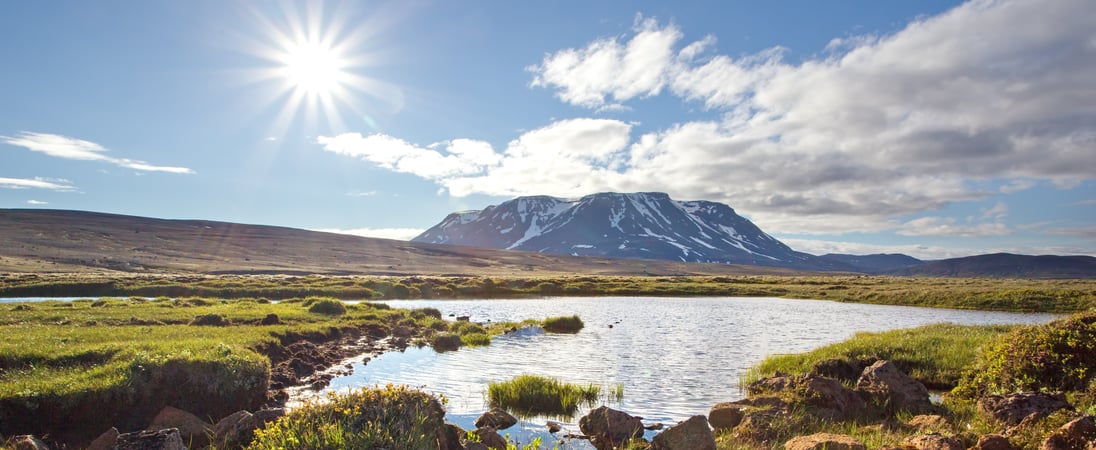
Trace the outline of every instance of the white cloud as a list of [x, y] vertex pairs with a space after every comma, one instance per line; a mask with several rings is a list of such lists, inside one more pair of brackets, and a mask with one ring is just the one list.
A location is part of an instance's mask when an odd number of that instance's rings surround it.
[[194, 174], [193, 170], [184, 167], [162, 166], [152, 165], [142, 161], [113, 157], [106, 155], [107, 149], [98, 144], [93, 142], [55, 134], [28, 132], [21, 132], [16, 136], [0, 136], [0, 142], [60, 158], [77, 160], [100, 161], [106, 162], [123, 167], [141, 171], [153, 171], [184, 174]]
[[49, 203], [48, 202], [36, 200], [30, 199], [32, 200], [27, 200], [25, 203], [29, 205], [46, 205]]
[[[381, 167], [399, 172], [410, 173], [428, 179], [437, 180], [460, 176], [474, 175], [483, 171], [490, 157], [482, 152], [483, 144], [490, 148], [489, 144], [463, 139], [433, 145], [426, 148], [419, 147], [401, 139], [378, 133], [365, 136], [359, 133], [345, 133], [333, 137], [325, 136], [318, 137], [317, 141], [325, 150], [340, 154], [359, 158], [376, 164]], [[443, 149], [444, 153], [436, 149]]]
[[923, 260], [933, 260], [960, 257], [986, 253], [985, 250], [968, 249], [949, 247], [929, 246], [916, 244], [898, 245], [885, 245], [865, 243], [806, 239], [794, 239], [780, 239], [795, 250], [816, 255], [821, 255], [829, 253], [862, 255], [873, 254], [892, 254], [896, 253], [905, 254]]
[[962, 237], [983, 237], [1008, 235], [1013, 233], [1004, 224], [995, 222], [991, 223], [969, 224], [958, 224], [955, 219], [943, 217], [924, 217], [905, 222], [896, 233], [905, 236], [939, 236]]
[[[359, 156], [383, 167], [432, 179], [456, 197], [473, 194], [574, 196], [600, 191], [664, 191], [679, 199], [705, 199], [725, 202], [746, 212], [765, 229], [777, 233], [817, 233], [826, 231], [875, 231], [899, 228], [907, 235], [991, 236], [1010, 233], [1002, 224], [953, 224], [934, 217], [901, 224], [896, 219], [943, 208], [951, 203], [984, 200], [1000, 192], [1011, 194], [1047, 180], [1062, 188], [1073, 188], [1096, 175], [1096, 158], [1090, 157], [1096, 142], [1096, 49], [1093, 45], [1096, 3], [1084, 0], [1046, 2], [973, 0], [940, 15], [919, 20], [888, 36], [850, 36], [830, 45], [825, 54], [793, 63], [784, 60], [781, 46], [741, 57], [715, 54], [714, 36], [683, 43], [684, 33], [675, 25], [639, 17], [630, 35], [596, 39], [584, 46], [549, 53], [531, 70], [533, 86], [549, 89], [563, 102], [592, 110], [637, 106], [643, 98], [668, 93], [708, 108], [709, 119], [668, 125], [635, 136], [626, 122], [602, 119], [564, 119], [522, 134], [500, 151], [486, 153], [487, 143], [480, 143], [482, 159], [442, 152], [443, 144], [421, 148], [386, 135], [359, 138], [354, 151], [340, 150], [334, 138], [321, 141], [328, 150]], [[978, 187], [1000, 179], [1006, 184], [993, 190]]]
[[365, 237], [399, 240], [407, 241], [417, 236], [426, 230], [422, 229], [412, 228], [358, 228], [356, 229], [317, 229], [313, 231], [316, 231], [343, 234]]
[[64, 191], [70, 191], [76, 188], [69, 184], [69, 180], [57, 179], [50, 179], [37, 177], [33, 179], [13, 178], [8, 178], [0, 177], [0, 188], [17, 189], [24, 189], [31, 188]]
[[375, 189], [370, 191], [354, 191], [348, 192], [344, 195], [351, 197], [371, 197], [377, 195], [378, 193]]
[[1050, 234], [1062, 236], [1076, 237], [1090, 239], [1096, 239], [1096, 226], [1090, 226], [1086, 227], [1067, 227], [1047, 229], [1046, 232]]
[[1008, 209], [1007, 205], [1003, 202], [999, 201], [992, 207], [988, 208], [984, 208], [980, 211], [982, 212], [981, 218], [985, 220], [994, 219], [998, 220], [1003, 219], [1006, 215], [1007, 217]]

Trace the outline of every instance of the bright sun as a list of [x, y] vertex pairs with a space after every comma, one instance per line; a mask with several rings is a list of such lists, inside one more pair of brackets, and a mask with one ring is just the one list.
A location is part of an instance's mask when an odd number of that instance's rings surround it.
[[347, 75], [342, 69], [347, 65], [337, 52], [331, 48], [314, 42], [298, 42], [287, 49], [282, 59], [283, 67], [282, 73], [286, 79], [298, 92], [308, 95], [327, 96], [338, 90], [346, 80]]

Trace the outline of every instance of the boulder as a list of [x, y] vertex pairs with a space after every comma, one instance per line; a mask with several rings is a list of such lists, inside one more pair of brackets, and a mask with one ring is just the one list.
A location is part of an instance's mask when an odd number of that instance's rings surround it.
[[1010, 442], [1005, 436], [997, 434], [991, 434], [989, 435], [984, 435], [979, 437], [977, 443], [974, 448], [977, 450], [1014, 450], [1014, 448]]
[[558, 422], [552, 421], [547, 421], [546, 426], [549, 432], [553, 434], [558, 432], [562, 430], [562, 426], [563, 425]]
[[904, 444], [911, 446], [919, 450], [965, 450], [964, 446], [956, 440], [938, 433], [931, 433], [921, 435], [911, 436], [904, 441]]
[[602, 406], [593, 410], [588, 414], [579, 419], [579, 427], [583, 434], [590, 436], [591, 441], [598, 450], [605, 450], [617, 447], [631, 440], [641, 438], [643, 434], [643, 426], [640, 419], [623, 412]]
[[91, 442], [88, 446], [86, 450], [109, 450], [113, 449], [117, 442], [118, 437], [120, 433], [116, 428], [112, 427]]
[[488, 426], [499, 430], [503, 430], [509, 428], [517, 423], [517, 419], [506, 411], [499, 408], [492, 408], [490, 411], [486, 412], [475, 421], [475, 427], [481, 427]]
[[281, 408], [269, 408], [257, 411], [253, 413], [242, 410], [228, 416], [219, 421], [213, 428], [213, 442], [219, 448], [238, 448], [247, 446], [254, 438], [254, 431], [285, 415], [285, 410]]
[[1085, 416], [1074, 420], [1064, 425], [1047, 437], [1041, 446], [1041, 450], [1084, 450], [1091, 447], [1093, 443], [1096, 443], [1096, 423], [1091, 416]]
[[1034, 392], [1013, 394], [1002, 396], [994, 395], [981, 398], [978, 402], [978, 409], [996, 420], [1011, 427], [1017, 425], [1026, 418], [1030, 416], [1040, 419], [1048, 416], [1055, 411], [1072, 408], [1061, 394], [1054, 395]]
[[890, 413], [904, 411], [916, 414], [931, 412], [935, 409], [929, 398], [928, 390], [923, 384], [911, 378], [900, 370], [891, 361], [881, 360], [866, 368], [857, 383], [857, 390], [863, 393], [876, 404], [885, 406]]
[[668, 428], [655, 436], [651, 443], [650, 450], [716, 450], [715, 437], [704, 415], [695, 415], [684, 421]]
[[178, 429], [172, 428], [163, 430], [147, 431], [149, 430], [122, 434], [118, 436], [117, 443], [114, 449], [121, 450], [186, 450], [182, 439]]
[[489, 427], [479, 427], [471, 433], [478, 437], [480, 443], [484, 444], [488, 448], [496, 450], [505, 450], [507, 446], [506, 440], [501, 436], [500, 436], [495, 428]]
[[12, 438], [10, 442], [11, 448], [14, 450], [49, 450], [49, 446], [39, 439], [32, 435], [20, 435]]
[[817, 433], [810, 435], [796, 437], [786, 442], [784, 446], [785, 450], [866, 450], [866, 445], [851, 436], [826, 433]]
[[209, 435], [212, 431], [212, 425], [192, 414], [183, 410], [166, 405], [154, 418], [146, 430], [155, 431], [174, 428], [178, 430], [182, 441], [192, 448], [201, 448], [209, 445]]
[[459, 426], [454, 424], [446, 423], [442, 429], [439, 438], [439, 450], [464, 450], [459, 441], [467, 435], [466, 431]]
[[937, 415], [918, 415], [911, 418], [906, 424], [908, 426], [914, 429], [924, 431], [942, 431], [947, 429], [950, 427], [950, 423], [943, 416]]
[[716, 429], [727, 429], [736, 427], [742, 420], [746, 406], [733, 402], [718, 403], [709, 410], [708, 420], [711, 426]]

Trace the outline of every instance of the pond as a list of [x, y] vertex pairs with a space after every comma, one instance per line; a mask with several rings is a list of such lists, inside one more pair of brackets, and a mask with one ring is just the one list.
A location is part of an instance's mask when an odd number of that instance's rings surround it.
[[[672, 424], [697, 414], [706, 414], [713, 404], [742, 398], [738, 378], [767, 355], [802, 352], [847, 339], [858, 331], [882, 331], [945, 322], [966, 324], [1039, 323], [1054, 319], [1053, 314], [1027, 314], [889, 306], [771, 298], [682, 298], [600, 297], [596, 298], [553, 298], [510, 300], [414, 300], [385, 302], [400, 308], [438, 308], [444, 317], [468, 315], [473, 322], [508, 321], [578, 314], [587, 327], [576, 335], [558, 335], [529, 330], [495, 338], [491, 345], [438, 354], [429, 348], [409, 348], [405, 352], [385, 354], [364, 364], [356, 363], [352, 375], [335, 378], [326, 391], [345, 391], [359, 387], [391, 383], [408, 385], [447, 397], [447, 419], [467, 429], [485, 408], [485, 392], [488, 382], [505, 380], [524, 373], [550, 376], [569, 382], [624, 386], [624, 401], [609, 406], [643, 417], [645, 422]], [[534, 418], [506, 432], [527, 438], [543, 431], [545, 418]], [[574, 420], [563, 420], [567, 431], [578, 432], [577, 419], [587, 411], [583, 409]], [[566, 443], [564, 448], [583, 448], [582, 443]]]

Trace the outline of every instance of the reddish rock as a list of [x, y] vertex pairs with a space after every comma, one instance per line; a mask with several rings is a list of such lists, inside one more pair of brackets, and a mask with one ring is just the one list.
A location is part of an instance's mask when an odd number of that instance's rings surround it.
[[716, 429], [727, 429], [736, 427], [741, 421], [744, 415], [744, 410], [746, 407], [738, 403], [730, 402], [718, 403], [709, 410], [708, 420], [711, 426]]
[[86, 450], [109, 450], [113, 449], [117, 442], [118, 437], [120, 433], [116, 428], [112, 427], [112, 428], [103, 433], [89, 444]]
[[716, 450], [715, 438], [706, 418], [702, 415], [695, 415], [684, 421], [668, 428], [654, 437], [650, 445], [650, 450]]
[[906, 424], [910, 427], [918, 430], [929, 431], [942, 431], [947, 429], [951, 426], [945, 417], [938, 415], [918, 415], [911, 418]]
[[491, 427], [480, 427], [471, 432], [478, 437], [479, 442], [491, 449], [498, 450], [506, 450], [507, 444], [504, 438], [498, 434], [497, 430]]
[[1041, 447], [1042, 450], [1084, 450], [1093, 446], [1096, 441], [1096, 423], [1091, 416], [1085, 416], [1074, 420], [1064, 425], [1046, 438]]
[[890, 412], [906, 411], [917, 414], [930, 412], [935, 409], [930, 400], [927, 388], [921, 383], [913, 379], [898, 369], [896, 365], [888, 361], [881, 360], [866, 368], [857, 383], [857, 390], [864, 393], [878, 405], [885, 405]]
[[786, 442], [784, 446], [785, 450], [866, 450], [866, 446], [856, 439], [850, 436], [826, 433], [819, 433], [815, 434], [796, 437]]
[[171, 427], [171, 429], [151, 431], [143, 431], [121, 434], [119, 435], [115, 449], [118, 450], [186, 450], [178, 430]]
[[165, 406], [154, 418], [146, 430], [155, 431], [174, 428], [178, 430], [182, 441], [192, 448], [202, 448], [209, 444], [209, 435], [212, 431], [212, 425], [192, 414], [183, 410], [169, 406]]
[[1011, 427], [1017, 425], [1026, 418], [1030, 416], [1037, 420], [1048, 416], [1055, 411], [1072, 408], [1062, 395], [1053, 395], [1041, 393], [1018, 393], [1004, 396], [990, 396], [984, 397], [977, 402], [979, 410], [997, 420]]
[[506, 411], [499, 408], [494, 408], [481, 415], [475, 422], [475, 427], [481, 427], [488, 426], [499, 430], [503, 430], [509, 428], [517, 423], [517, 419]]
[[591, 441], [598, 450], [608, 450], [634, 439], [643, 438], [643, 426], [640, 419], [619, 411], [601, 405], [579, 420], [580, 429], [584, 434], [590, 437]]
[[938, 433], [931, 433], [929, 434], [919, 435], [910, 437], [905, 440], [904, 444], [917, 448], [919, 450], [965, 450], [964, 446], [956, 440]]

